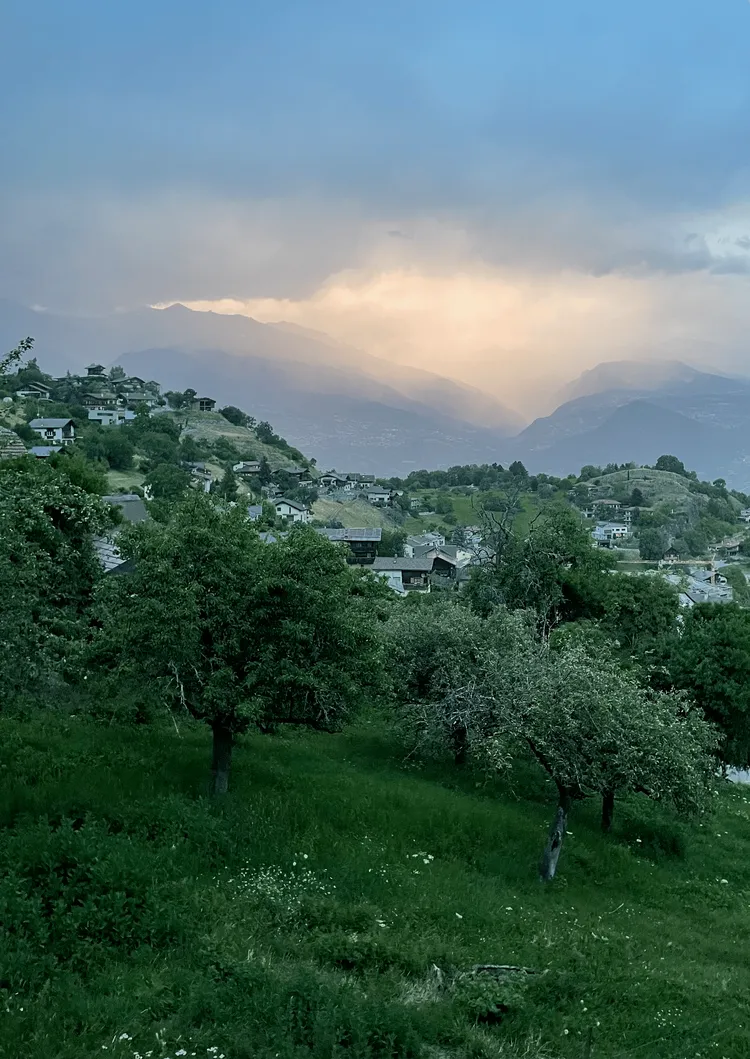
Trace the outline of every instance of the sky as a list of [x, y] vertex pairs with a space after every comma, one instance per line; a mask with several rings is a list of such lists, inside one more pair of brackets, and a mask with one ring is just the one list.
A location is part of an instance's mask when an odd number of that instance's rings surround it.
[[4, 0], [0, 12], [3, 101], [0, 125], [0, 297], [64, 312], [89, 313], [177, 302], [310, 326], [392, 361], [426, 367], [475, 384], [530, 414], [538, 410], [562, 382], [602, 360], [666, 358], [750, 374], [750, 3], [746, 0], [471, 0], [378, 0], [236, 0], [128, 0]]

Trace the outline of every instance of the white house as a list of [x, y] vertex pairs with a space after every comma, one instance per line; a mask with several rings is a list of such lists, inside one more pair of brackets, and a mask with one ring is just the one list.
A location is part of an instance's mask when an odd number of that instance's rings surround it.
[[292, 522], [310, 523], [312, 517], [308, 507], [303, 503], [282, 497], [272, 500], [277, 516], [286, 518]]
[[30, 421], [29, 427], [37, 433], [49, 445], [58, 444], [65, 445], [72, 444], [75, 439], [75, 429], [73, 420], [61, 418], [39, 418]]
[[317, 480], [317, 484], [327, 489], [333, 489], [344, 488], [347, 483], [347, 478], [333, 471], [329, 471], [320, 475]]
[[367, 493], [367, 499], [371, 504], [378, 505], [386, 505], [390, 503], [392, 494], [391, 490], [382, 488], [377, 486], [368, 488]]
[[629, 527], [623, 523], [603, 523], [596, 526], [592, 533], [595, 544], [599, 547], [610, 548], [614, 546], [616, 542], [624, 539], [628, 537], [630, 532]]
[[421, 550], [432, 548], [443, 548], [446, 543], [445, 536], [436, 531], [430, 531], [420, 535], [411, 535], [406, 538], [404, 548], [404, 552], [407, 557], [413, 557]]
[[133, 421], [136, 417], [136, 413], [131, 410], [122, 408], [103, 408], [99, 409], [93, 409], [88, 412], [88, 420], [98, 422], [103, 426], [118, 426], [124, 423]]

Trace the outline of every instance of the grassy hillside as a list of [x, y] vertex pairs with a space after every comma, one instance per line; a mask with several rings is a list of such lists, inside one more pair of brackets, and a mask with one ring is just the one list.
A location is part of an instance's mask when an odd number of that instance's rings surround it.
[[252, 428], [233, 425], [217, 412], [186, 411], [160, 413], [168, 416], [183, 426], [183, 433], [193, 437], [197, 440], [202, 439], [213, 442], [222, 437], [234, 444], [241, 451], [244, 458], [261, 459], [265, 456], [273, 470], [282, 469], [295, 465], [295, 459], [287, 455], [276, 446], [261, 442]]
[[348, 502], [340, 502], [324, 497], [320, 497], [313, 506], [312, 511], [315, 518], [326, 522], [338, 520], [346, 527], [359, 527], [374, 528], [379, 527], [394, 528], [395, 523], [389, 516], [387, 509], [376, 508], [365, 500], [359, 499]]
[[[679, 474], [645, 468], [636, 468], [606, 474], [592, 480], [592, 497], [601, 498], [628, 494], [636, 487], [641, 490], [645, 501], [649, 504], [669, 503], [682, 505], [696, 499], [696, 494], [690, 492], [688, 479]], [[707, 498], [698, 496], [698, 503], [705, 503]]]
[[[750, 851], [750, 800], [746, 788], [727, 788], [717, 800], [716, 814], [687, 831], [647, 806], [621, 806], [610, 838], [597, 832], [595, 804], [575, 808], [556, 883], [542, 888], [534, 870], [554, 799], [536, 772], [524, 777], [524, 795], [445, 766], [404, 768], [400, 754], [375, 721], [338, 735], [249, 736], [237, 748], [232, 791], [220, 806], [204, 800], [209, 734], [201, 727], [125, 728], [47, 715], [37, 723], [0, 720], [0, 862], [0, 907], [7, 932], [0, 954], [0, 1055], [63, 1059], [197, 1056], [232, 1059], [417, 1059], [521, 1059], [678, 1059], [713, 1056], [735, 1059], [750, 1054], [750, 985], [747, 862]], [[526, 976], [456, 976], [460, 970], [489, 963], [521, 965], [542, 973]]]

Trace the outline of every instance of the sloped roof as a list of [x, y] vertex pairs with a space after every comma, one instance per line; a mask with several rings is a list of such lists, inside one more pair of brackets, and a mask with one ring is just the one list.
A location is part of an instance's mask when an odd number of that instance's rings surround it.
[[273, 504], [276, 506], [283, 504], [285, 504], [299, 511], [307, 511], [307, 505], [294, 500], [282, 497], [278, 497], [273, 500]]
[[382, 538], [382, 530], [379, 526], [378, 528], [320, 528], [315, 531], [333, 542], [364, 542], [369, 541], [380, 542]]
[[6, 428], [0, 428], [0, 458], [10, 459], [19, 456], [23, 456], [26, 452], [25, 446], [18, 435], [13, 431]]
[[45, 458], [51, 455], [62, 451], [62, 446], [32, 446], [28, 451], [32, 456], [39, 458]]
[[33, 429], [54, 429], [63, 428], [68, 425], [73, 423], [73, 419], [55, 418], [38, 418], [30, 421], [29, 426]]
[[433, 558], [411, 557], [376, 557], [372, 566], [372, 570], [393, 571], [426, 572], [431, 572], [433, 567]]
[[118, 507], [121, 511], [125, 520], [131, 523], [139, 523], [149, 518], [145, 504], [142, 498], [136, 494], [115, 494], [101, 497], [104, 501]]

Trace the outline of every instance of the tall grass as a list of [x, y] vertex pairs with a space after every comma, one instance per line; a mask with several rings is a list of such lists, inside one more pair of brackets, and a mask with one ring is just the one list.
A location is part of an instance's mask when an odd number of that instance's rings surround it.
[[[557, 882], [545, 889], [536, 880], [536, 863], [550, 815], [551, 793], [538, 773], [521, 771], [506, 785], [441, 764], [406, 768], [382, 723], [375, 718], [341, 735], [251, 736], [237, 748], [232, 791], [221, 805], [205, 799], [209, 736], [201, 727], [129, 727], [50, 715], [36, 721], [0, 720], [0, 1055], [28, 1059], [197, 1055], [231, 1059], [366, 1057], [677, 1057], [750, 1055], [750, 921], [745, 873], [750, 845], [748, 793], [727, 788], [703, 823], [684, 827], [640, 799], [622, 804], [613, 836], [599, 834], [595, 804], [575, 808]], [[476, 964], [514, 964], [540, 973], [495, 978], [464, 973]]]

